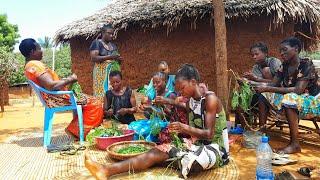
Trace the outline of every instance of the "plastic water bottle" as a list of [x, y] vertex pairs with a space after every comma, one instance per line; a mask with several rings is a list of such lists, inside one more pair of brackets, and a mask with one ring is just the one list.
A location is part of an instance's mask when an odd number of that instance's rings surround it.
[[272, 170], [272, 157], [273, 153], [271, 148], [268, 143], [269, 139], [267, 136], [262, 136], [261, 140], [261, 144], [257, 147], [256, 151], [257, 157], [256, 178], [258, 180], [273, 180], [274, 178], [274, 176]]

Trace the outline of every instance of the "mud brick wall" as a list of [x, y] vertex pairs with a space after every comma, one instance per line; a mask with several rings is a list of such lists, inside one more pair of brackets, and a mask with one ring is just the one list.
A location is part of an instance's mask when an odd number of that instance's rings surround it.
[[8, 84], [5, 84], [3, 88], [1, 89], [0, 90], [0, 98], [2, 98], [1, 95], [2, 92], [4, 96], [4, 105], [8, 105], [9, 103], [9, 88]]
[[[120, 53], [124, 60], [122, 67], [123, 75], [124, 79], [131, 87], [135, 88], [148, 83], [153, 73], [157, 71], [157, 65], [162, 60], [166, 60], [172, 72], [175, 72], [183, 63], [190, 63], [196, 66], [200, 72], [202, 81], [208, 84], [211, 90], [215, 90], [215, 85], [217, 81], [215, 77], [214, 31], [212, 24], [208, 19], [197, 21], [197, 29], [191, 30], [189, 21], [184, 21], [172, 32], [167, 35], [166, 28], [160, 28], [147, 30], [143, 30], [137, 27], [133, 27], [124, 31], [120, 31], [115, 42], [119, 46]], [[240, 73], [250, 70], [254, 63], [250, 57], [249, 48], [254, 42], [263, 41], [267, 43], [269, 47], [269, 55], [279, 57], [278, 49], [280, 41], [285, 38], [293, 35], [294, 29], [294, 23], [286, 21], [285, 25], [280, 28], [271, 27], [273, 31], [269, 31], [270, 25], [270, 20], [264, 17], [242, 20], [227, 21], [228, 67]], [[85, 93], [92, 94], [92, 74], [93, 64], [90, 60], [89, 53], [89, 49], [92, 39], [87, 39], [79, 37], [71, 39], [72, 70], [78, 75], [79, 81], [83, 88]]]

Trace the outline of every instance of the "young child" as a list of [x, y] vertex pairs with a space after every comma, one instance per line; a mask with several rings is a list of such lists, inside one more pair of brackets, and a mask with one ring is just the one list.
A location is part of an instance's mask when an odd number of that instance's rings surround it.
[[93, 161], [90, 158], [86, 153], [85, 158], [85, 165], [92, 174], [98, 179], [104, 179], [107, 177], [124, 172], [128, 172], [130, 167], [136, 171], [148, 169], [148, 168], [157, 164], [162, 163], [170, 158], [177, 158], [181, 165], [180, 171], [184, 178], [187, 178], [190, 171], [203, 170], [222, 166], [228, 162], [228, 149], [226, 123], [226, 116], [221, 101], [213, 94], [208, 94], [205, 96], [201, 96], [201, 95], [198, 83], [200, 79], [197, 69], [193, 65], [184, 64], [178, 71], [176, 75], [176, 88], [181, 95], [189, 99], [186, 103], [183, 104], [177, 101], [169, 101], [170, 105], [184, 106], [188, 109], [190, 126], [179, 122], [173, 122], [168, 125], [168, 129], [170, 133], [184, 133], [190, 135], [191, 139], [184, 139], [184, 145], [186, 148], [180, 149], [174, 146], [173, 143], [159, 145], [155, 148], [141, 155], [126, 160], [108, 165], [103, 165]]

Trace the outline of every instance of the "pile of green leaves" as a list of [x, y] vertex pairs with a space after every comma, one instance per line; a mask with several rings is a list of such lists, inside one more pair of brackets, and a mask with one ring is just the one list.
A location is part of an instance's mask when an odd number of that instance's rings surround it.
[[172, 142], [176, 148], [184, 150], [185, 148], [186, 150], [186, 148], [182, 141], [177, 134], [178, 133], [171, 133], [171, 138]]
[[142, 86], [138, 88], [137, 91], [137, 92], [142, 94], [145, 95], [146, 95], [147, 89], [146, 87]]
[[118, 61], [112, 61], [111, 63], [112, 67], [111, 65], [111, 71], [121, 71], [120, 65]]
[[117, 127], [115, 123], [113, 123], [111, 128], [106, 128], [102, 126], [100, 126], [96, 128], [91, 130], [86, 137], [86, 139], [92, 146], [95, 142], [95, 138], [98, 137], [110, 137], [123, 135], [123, 132]]
[[233, 91], [231, 105], [232, 109], [236, 109], [239, 108], [243, 110], [244, 112], [248, 112], [249, 111], [251, 107], [251, 103], [254, 92], [253, 88], [246, 82], [244, 81], [240, 84], [236, 84], [236, 86]]
[[71, 91], [73, 91], [77, 98], [78, 99], [80, 99], [82, 93], [82, 89], [79, 83], [77, 82], [76, 82], [72, 84], [70, 88]]
[[163, 110], [163, 107], [159, 106], [152, 106], [152, 113], [150, 117], [151, 123], [151, 133], [153, 136], [157, 136], [159, 135], [161, 130], [160, 121], [162, 120], [166, 120]]
[[150, 150], [149, 149], [142, 145], [130, 145], [126, 147], [124, 147], [122, 148], [117, 151], [117, 153], [122, 154], [129, 154], [142, 153], [148, 151], [146, 150]]
[[[111, 71], [121, 71], [120, 64], [119, 62], [115, 60], [116, 61], [112, 61], [111, 64]], [[118, 51], [114, 51], [113, 50], [112, 55], [120, 55]]]

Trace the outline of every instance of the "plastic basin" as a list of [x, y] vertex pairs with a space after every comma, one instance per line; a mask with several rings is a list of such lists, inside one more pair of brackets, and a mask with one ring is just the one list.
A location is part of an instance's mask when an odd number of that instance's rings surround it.
[[95, 139], [97, 148], [102, 150], [106, 150], [107, 147], [114, 143], [124, 141], [129, 141], [133, 140], [134, 132], [134, 130], [123, 130], [123, 135], [119, 136], [107, 137], [96, 137]]

